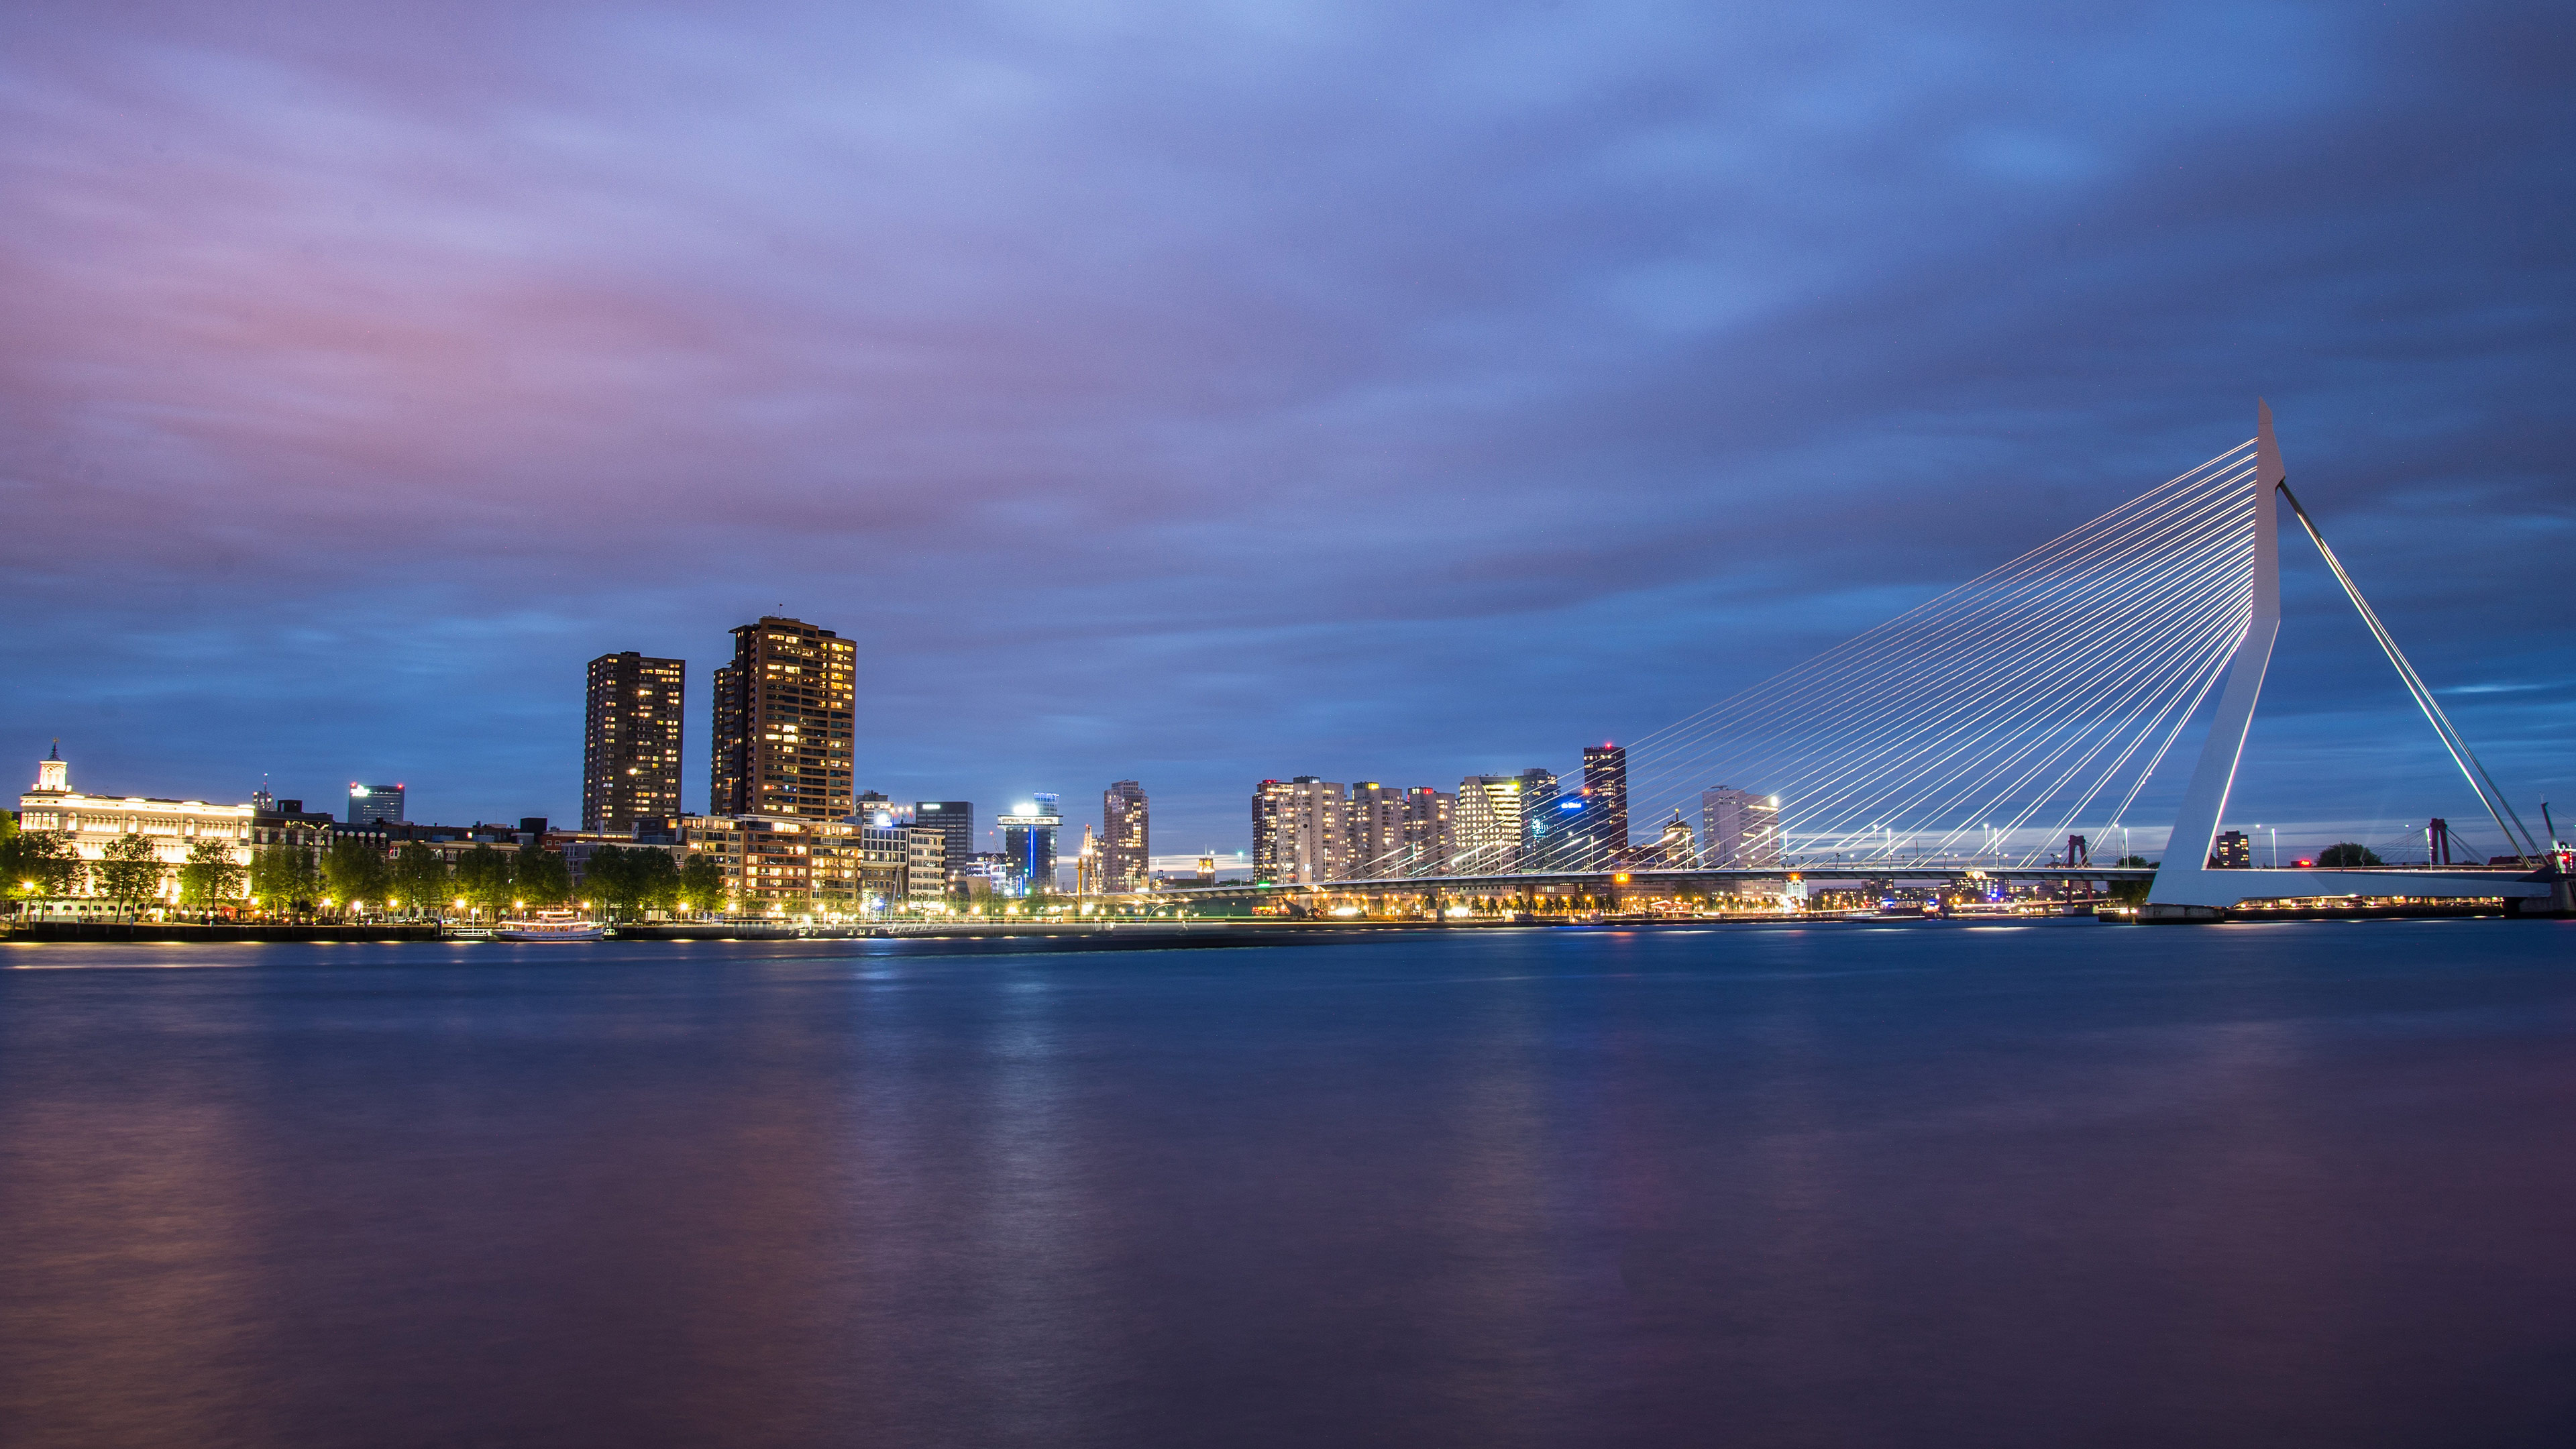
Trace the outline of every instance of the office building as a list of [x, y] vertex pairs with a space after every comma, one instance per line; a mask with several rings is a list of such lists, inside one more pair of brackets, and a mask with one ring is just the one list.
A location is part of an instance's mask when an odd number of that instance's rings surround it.
[[1586, 747], [1582, 753], [1585, 854], [1590, 869], [1613, 869], [1625, 856], [1630, 843], [1625, 748], [1607, 743], [1598, 747]]
[[942, 905], [948, 896], [946, 833], [942, 828], [914, 825], [903, 828], [907, 844], [906, 899], [913, 909], [922, 910]]
[[1059, 794], [1039, 792], [1011, 813], [997, 816], [1015, 895], [1052, 891], [1056, 888], [1057, 849], [1055, 836], [1062, 823]]
[[1702, 824], [1700, 843], [1703, 865], [1715, 869], [1758, 869], [1782, 865], [1782, 845], [1779, 830], [1779, 798], [1721, 786], [1701, 792]]
[[716, 671], [709, 815], [792, 817], [835, 823], [853, 811], [852, 741], [855, 694], [855, 655], [853, 642], [795, 619], [770, 616], [732, 630], [736, 643], [734, 661]]
[[978, 853], [973, 803], [964, 801], [919, 801], [913, 805], [913, 822], [916, 826], [939, 830], [943, 836], [945, 857], [951, 863], [962, 862]]
[[1345, 816], [1347, 796], [1343, 785], [1306, 775], [1286, 781], [1264, 780], [1252, 798], [1254, 880], [1258, 883], [1314, 884], [1344, 877], [1348, 850]]
[[1517, 868], [1523, 831], [1522, 779], [1510, 776], [1470, 776], [1463, 778], [1456, 799], [1451, 874], [1478, 875], [1510, 872]]
[[401, 784], [367, 786], [352, 782], [349, 788], [346, 822], [351, 825], [399, 824], [405, 822], [404, 803], [405, 786]]
[[1413, 787], [1404, 793], [1404, 834], [1398, 874], [1413, 876], [1448, 874], [1453, 844], [1453, 816], [1456, 796], [1432, 787]]
[[588, 666], [584, 761], [582, 830], [593, 833], [633, 833], [639, 826], [658, 831], [683, 810], [680, 796], [685, 664], [682, 660], [650, 657], [629, 651], [596, 657]]
[[2208, 863], [2209, 868], [2245, 869], [2251, 866], [2250, 838], [2244, 831], [2228, 830], [2220, 833], [2216, 839]]
[[1405, 791], [1376, 782], [1363, 782], [1350, 785], [1344, 813], [1347, 844], [1342, 878], [1371, 879], [1400, 874], [1405, 844]]
[[1103, 825], [1100, 845], [1102, 888], [1106, 893], [1130, 893], [1147, 889], [1150, 875], [1150, 814], [1148, 798], [1137, 781], [1129, 780], [1112, 783], [1103, 793]]

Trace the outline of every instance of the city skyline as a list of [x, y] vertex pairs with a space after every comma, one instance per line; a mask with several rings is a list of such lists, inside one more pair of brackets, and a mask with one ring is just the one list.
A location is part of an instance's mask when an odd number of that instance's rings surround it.
[[[1171, 844], [1241, 845], [1243, 787], [1271, 775], [1417, 782], [1574, 767], [1567, 742], [1641, 736], [1872, 625], [2241, 439], [2250, 398], [2273, 399], [2301, 493], [2516, 799], [2570, 798], [2576, 654], [2564, 628], [2570, 424], [2552, 385], [2570, 363], [2565, 92], [2506, 13], [2452, 8], [1955, 17], [1927, 53], [1902, 17], [1860, 45], [1819, 17], [1511, 14], [1457, 29], [1398, 13], [1317, 15], [1289, 42], [1244, 17], [1174, 19], [1151, 48], [962, 18], [897, 29], [860, 15], [515, 11], [469, 19], [379, 12], [283, 37], [223, 6], [22, 15], [0, 72], [0, 202], [11, 207], [0, 467], [16, 538], [0, 734], [76, 741], [90, 778], [155, 796], [335, 798], [347, 780], [408, 780], [415, 816], [578, 819], [582, 664], [612, 650], [714, 662], [722, 630], [765, 613], [824, 620], [864, 643], [872, 707], [852, 727], [856, 787], [987, 802], [1142, 778]], [[2310, 823], [2475, 819], [2475, 806], [2312, 558], [2287, 557], [2284, 637], [2240, 783], [2246, 817]], [[683, 801], [703, 801], [712, 689], [690, 687]], [[1383, 64], [1444, 79], [1426, 91], [1380, 84]], [[1265, 85], [1235, 85], [1235, 56], [1258, 52]], [[1513, 56], [1559, 56], [1543, 85]]]

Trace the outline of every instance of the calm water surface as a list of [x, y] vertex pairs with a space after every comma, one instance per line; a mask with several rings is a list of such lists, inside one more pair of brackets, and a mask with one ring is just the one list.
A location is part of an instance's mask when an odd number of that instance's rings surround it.
[[2576, 926], [2510, 921], [2138, 929], [2069, 924], [1436, 935], [1231, 951], [934, 955], [894, 943], [0, 948], [0, 1012], [0, 1442], [8, 1445], [1577, 1444], [2576, 1444]]

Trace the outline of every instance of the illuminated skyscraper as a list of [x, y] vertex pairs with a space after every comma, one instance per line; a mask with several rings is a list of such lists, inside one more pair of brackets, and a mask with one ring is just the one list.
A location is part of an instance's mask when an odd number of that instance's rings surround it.
[[716, 670], [709, 814], [792, 816], [837, 823], [853, 812], [852, 732], [855, 692], [855, 645], [830, 631], [787, 618], [764, 617], [758, 623], [733, 629], [737, 649], [732, 663]]
[[1108, 893], [1128, 893], [1145, 889], [1150, 871], [1150, 835], [1148, 798], [1138, 782], [1129, 780], [1112, 783], [1103, 794], [1103, 827], [1100, 845], [1101, 888]]
[[368, 786], [353, 782], [350, 786], [346, 821], [350, 825], [392, 823], [403, 823], [405, 819], [404, 797], [406, 787], [402, 784]]
[[682, 660], [648, 657], [629, 651], [595, 658], [588, 666], [582, 828], [586, 832], [630, 832], [641, 822], [656, 830], [683, 811], [680, 797], [685, 664]]
[[1003, 836], [1003, 851], [1016, 893], [1052, 892], [1057, 889], [1056, 873], [1057, 861], [1056, 834], [1062, 823], [1059, 794], [1042, 792], [1021, 803], [1013, 812], [996, 817]]
[[1598, 747], [1586, 747], [1583, 752], [1584, 831], [1587, 838], [1586, 854], [1591, 869], [1612, 869], [1620, 862], [1630, 843], [1624, 747], [1607, 743]]

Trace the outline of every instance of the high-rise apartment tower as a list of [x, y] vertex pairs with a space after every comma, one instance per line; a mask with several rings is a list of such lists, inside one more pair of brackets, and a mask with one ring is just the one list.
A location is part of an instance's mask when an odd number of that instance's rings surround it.
[[1470, 776], [1463, 778], [1456, 799], [1451, 873], [1467, 875], [1506, 873], [1518, 868], [1523, 831], [1522, 780], [1509, 776]]
[[1287, 781], [1264, 780], [1252, 798], [1253, 866], [1255, 882], [1312, 884], [1346, 877], [1349, 845], [1345, 822], [1347, 795], [1343, 785], [1304, 775]]
[[1355, 879], [1381, 878], [1401, 874], [1405, 840], [1405, 796], [1402, 788], [1373, 782], [1351, 784], [1344, 814], [1347, 845], [1343, 877]]
[[588, 665], [583, 791], [583, 831], [628, 833], [641, 824], [657, 829], [683, 812], [680, 798], [685, 665], [683, 660], [648, 657], [630, 651], [600, 656]]
[[765, 615], [758, 623], [735, 628], [735, 660], [716, 671], [709, 814], [795, 816], [838, 823], [853, 812], [854, 642], [798, 620]]

